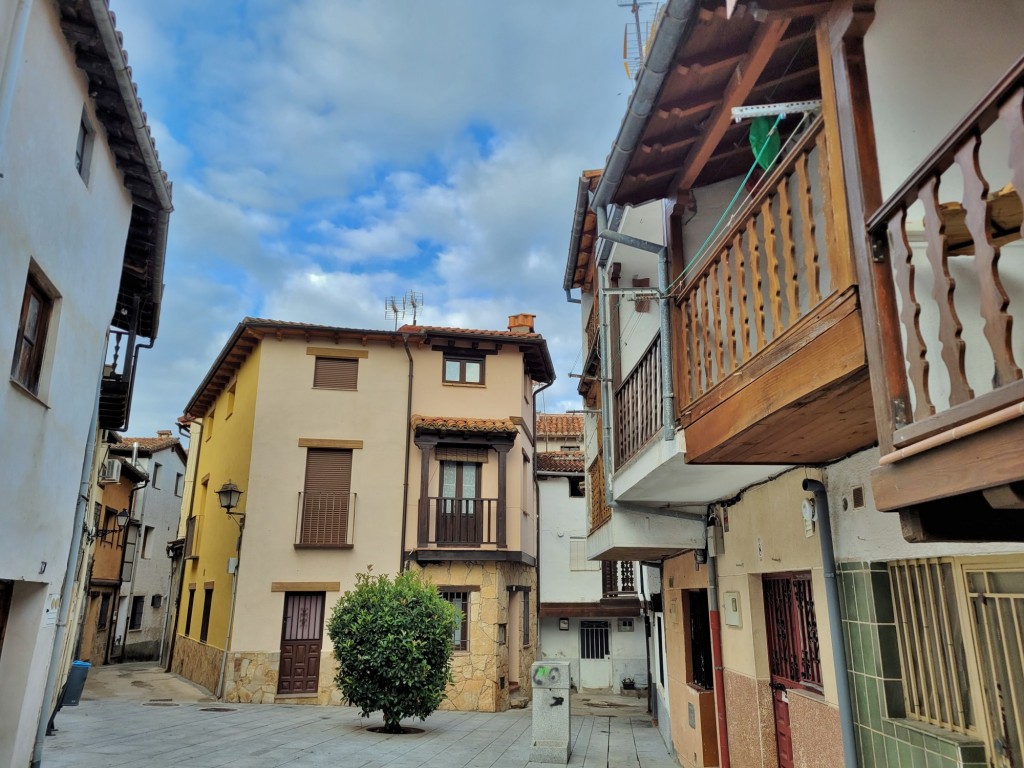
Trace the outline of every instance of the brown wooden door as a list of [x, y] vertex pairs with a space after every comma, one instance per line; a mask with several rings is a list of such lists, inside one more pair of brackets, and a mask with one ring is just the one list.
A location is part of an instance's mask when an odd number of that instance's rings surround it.
[[775, 724], [779, 768], [793, 768], [794, 764], [788, 698], [788, 693], [784, 684], [773, 682], [771, 683]]
[[325, 593], [289, 593], [285, 597], [277, 694], [317, 693], [319, 685], [319, 671], [324, 619]]

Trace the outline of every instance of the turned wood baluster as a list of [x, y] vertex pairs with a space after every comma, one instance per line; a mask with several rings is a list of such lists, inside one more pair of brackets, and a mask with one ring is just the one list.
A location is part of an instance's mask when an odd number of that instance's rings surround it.
[[735, 258], [735, 251], [738, 240], [738, 235], [734, 240], [733, 245], [725, 249], [723, 259], [723, 267], [725, 283], [725, 300], [723, 309], [726, 315], [726, 345], [728, 356], [728, 369], [725, 373], [730, 373], [736, 369], [737, 365], [735, 307], [733, 285], [733, 273]]
[[910, 378], [915, 394], [914, 419], [919, 420], [936, 413], [930, 398], [928, 382], [929, 365], [926, 356], [926, 345], [921, 332], [919, 319], [921, 307], [916, 297], [915, 272], [912, 254], [906, 234], [906, 210], [902, 209], [889, 221], [888, 228], [892, 263], [895, 274], [895, 282], [901, 296], [901, 311], [900, 316], [906, 331], [906, 356]]
[[694, 284], [690, 292], [691, 334], [693, 342], [693, 353], [691, 369], [694, 377], [694, 399], [699, 398], [704, 392], [707, 387], [706, 379], [702, 376], [703, 368], [703, 355], [700, 344], [701, 334], [698, 305], [699, 301], [698, 285]]
[[752, 216], [748, 222], [747, 232], [750, 251], [751, 278], [754, 297], [754, 319], [756, 335], [756, 346], [752, 351], [753, 355], [765, 347], [765, 297], [763, 287], [763, 271], [761, 267], [760, 248], [756, 226], [756, 217]]
[[919, 195], [925, 211], [925, 234], [927, 242], [927, 255], [932, 267], [934, 279], [933, 298], [938, 306], [939, 322], [939, 338], [942, 344], [942, 358], [949, 374], [950, 384], [950, 407], [973, 399], [973, 392], [967, 382], [965, 370], [965, 344], [961, 337], [962, 327], [954, 306], [955, 282], [948, 270], [948, 254], [944, 223], [939, 212], [938, 191], [938, 178], [932, 177], [922, 185]]
[[677, 346], [682, 352], [682, 358], [679, 363], [679, 373], [681, 380], [681, 400], [680, 405], [688, 404], [692, 399], [690, 367], [694, 358], [691, 351], [692, 337], [692, 326], [686, 329], [687, 321], [690, 315], [688, 301], [684, 301], [679, 309], [683, 322], [682, 332], [678, 336], [683, 342]]
[[779, 190], [780, 228], [782, 240], [782, 263], [785, 275], [786, 295], [788, 307], [787, 328], [796, 322], [800, 316], [799, 297], [799, 275], [797, 267], [795, 244], [793, 238], [793, 225], [792, 208], [788, 187], [790, 176], [786, 176], [780, 181]]
[[[1018, 196], [1024, 205], [1024, 89], [1020, 89], [1009, 98], [1000, 110], [1000, 117], [1007, 125], [1009, 137], [1009, 155], [1008, 164], [1011, 171], [1011, 180]], [[1022, 223], [1021, 236], [1024, 237], [1024, 223]]]
[[[837, 214], [832, 208], [831, 180], [829, 169], [829, 158], [825, 132], [824, 131], [817, 137], [819, 181], [822, 197], [821, 206], [825, 227], [824, 250], [824, 257], [829, 265], [829, 294], [836, 289], [836, 272], [834, 259], [844, 257], [837, 252], [837, 230], [833, 216]], [[819, 278], [816, 272], [815, 290], [818, 286]]]
[[984, 322], [984, 333], [992, 351], [995, 366], [993, 381], [994, 389], [1003, 386], [1021, 377], [1021, 369], [1015, 364], [1011, 344], [1012, 318], [1006, 311], [1010, 300], [1001, 282], [998, 267], [1001, 250], [991, 242], [990, 203], [988, 199], [988, 183], [983, 176], [978, 157], [981, 141], [976, 134], [967, 139], [956, 155], [956, 161], [962, 172], [964, 188], [963, 206], [966, 212], [965, 221], [974, 242], [974, 254], [973, 265], [979, 280], [981, 311]]
[[777, 253], [776, 244], [776, 228], [771, 209], [771, 199], [769, 196], [762, 205], [761, 214], [766, 261], [766, 268], [768, 273], [769, 299], [772, 321], [772, 338], [778, 338], [782, 331], [781, 304], [781, 283], [780, 264]]
[[712, 338], [709, 320], [710, 298], [707, 277], [701, 279], [700, 288], [701, 302], [700, 300], [703, 353], [702, 358], [706, 387], [709, 391], [714, 385], [712, 362]]
[[[801, 154], [797, 159], [796, 163], [798, 206], [801, 216], [804, 253], [805, 284], [807, 288], [808, 310], [816, 306], [821, 300], [819, 285], [819, 257], [816, 241], [816, 228], [814, 216], [814, 203], [808, 169], [808, 154]], [[831, 215], [831, 211], [826, 211], [826, 218]], [[819, 159], [823, 156], [819, 151]]]
[[743, 247], [741, 233], [737, 233], [734, 242], [738, 255], [737, 274], [740, 313], [739, 342], [737, 349], [737, 367], [742, 365], [751, 357], [749, 332], [750, 334], [750, 322], [748, 306], [747, 275], [747, 259], [746, 252]]
[[718, 262], [712, 265], [709, 278], [712, 284], [712, 293], [713, 297], [712, 314], [717, 367], [716, 372], [716, 380], [721, 381], [725, 377], [724, 366], [724, 345], [722, 315], [724, 311], [722, 300], [718, 271]]

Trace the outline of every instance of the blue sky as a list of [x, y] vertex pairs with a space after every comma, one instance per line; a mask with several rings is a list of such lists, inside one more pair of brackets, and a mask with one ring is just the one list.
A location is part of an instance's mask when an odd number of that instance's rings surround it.
[[384, 315], [384, 298], [414, 289], [424, 293], [423, 324], [503, 329], [510, 313], [531, 312], [550, 346], [559, 380], [543, 397], [548, 411], [579, 407], [570, 370], [579, 370], [579, 308], [566, 303], [561, 287], [579, 172], [603, 165], [632, 89], [621, 62], [623, 28], [630, 15], [613, 0], [433, 0], [241, 0], [149, 2], [112, 1], [141, 98], [174, 190], [160, 335], [154, 350], [142, 353], [129, 433], [143, 435], [171, 427], [237, 322], [247, 315], [361, 328], [393, 328]]

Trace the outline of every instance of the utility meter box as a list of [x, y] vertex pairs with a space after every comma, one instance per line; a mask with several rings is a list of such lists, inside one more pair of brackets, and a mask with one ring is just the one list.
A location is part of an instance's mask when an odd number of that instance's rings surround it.
[[566, 661], [540, 661], [533, 664], [531, 669], [533, 689], [532, 708], [532, 740], [531, 762], [564, 765], [568, 763], [571, 750], [570, 741], [570, 664]]

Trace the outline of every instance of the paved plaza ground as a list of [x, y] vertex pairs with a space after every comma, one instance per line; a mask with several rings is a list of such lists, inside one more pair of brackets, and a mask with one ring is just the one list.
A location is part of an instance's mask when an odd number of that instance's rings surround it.
[[[529, 760], [531, 748], [531, 714], [529, 709], [497, 713], [436, 712], [423, 723], [413, 720], [402, 724], [423, 729], [421, 734], [394, 736], [372, 733], [367, 729], [381, 724], [379, 716], [360, 719], [358, 709], [343, 707], [225, 704], [214, 701], [206, 691], [148, 664], [127, 664], [92, 669], [81, 706], [63, 708], [55, 720], [59, 731], [45, 740], [44, 768], [103, 768], [125, 766], [193, 766], [197, 768], [273, 768], [281, 766], [348, 768], [413, 768], [430, 765], [445, 768], [541, 768]], [[638, 700], [609, 697], [582, 698], [570, 724], [573, 753], [568, 765], [586, 768], [679, 768]]]

